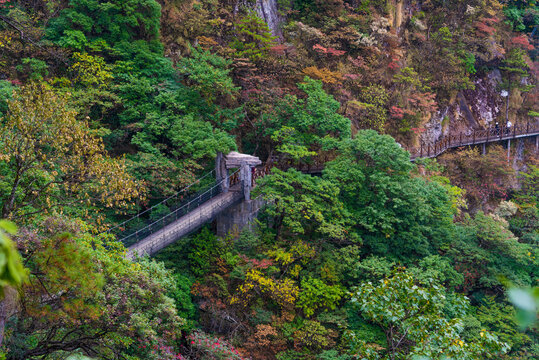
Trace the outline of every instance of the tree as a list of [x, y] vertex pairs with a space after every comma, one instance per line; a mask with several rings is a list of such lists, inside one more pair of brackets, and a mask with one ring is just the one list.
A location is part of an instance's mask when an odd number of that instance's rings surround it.
[[15, 224], [0, 219], [0, 258], [3, 259], [0, 265], [0, 346], [3, 342], [6, 317], [6, 313], [4, 298], [4, 290], [9, 287], [19, 288], [27, 278], [27, 273], [22, 263], [21, 257], [17, 250], [15, 245], [8, 235], [15, 235], [17, 230]]
[[297, 85], [306, 95], [306, 99], [300, 99], [293, 95], [288, 95], [283, 99], [277, 102], [276, 106], [269, 112], [262, 115], [262, 120], [258, 125], [263, 136], [270, 136], [277, 144], [278, 150], [296, 159], [303, 157], [311, 156], [313, 152], [330, 149], [335, 147], [336, 140], [351, 138], [351, 129], [350, 120], [339, 114], [340, 104], [330, 95], [325, 92], [320, 81], [305, 77], [304, 82]]
[[123, 42], [132, 42], [137, 40], [158, 41], [159, 34], [160, 4], [154, 0], [115, 0], [104, 2], [97, 0], [70, 0], [68, 6], [60, 12], [59, 16], [50, 21], [47, 31], [47, 37], [63, 46], [77, 50], [93, 49], [98, 50], [107, 50]]
[[[0, 256], [3, 260], [0, 264], [0, 301], [4, 296], [4, 289], [8, 286], [18, 287], [22, 284], [26, 277], [26, 272], [22, 264], [21, 258], [16, 249], [15, 245], [7, 234], [15, 235], [17, 230], [14, 224], [0, 219]], [[0, 344], [2, 342], [0, 336]]]
[[321, 280], [316, 278], [309, 277], [302, 279], [301, 288], [297, 302], [297, 306], [302, 309], [306, 317], [311, 317], [319, 309], [328, 309], [335, 310], [339, 302], [344, 297], [344, 290], [339, 286], [332, 286], [325, 283]]
[[336, 184], [323, 179], [302, 173], [294, 169], [290, 169], [286, 172], [274, 168], [271, 173], [263, 178], [255, 189], [254, 194], [260, 193], [268, 204], [266, 211], [273, 219], [277, 239], [283, 236], [296, 235], [300, 234], [310, 239], [322, 237], [327, 237], [335, 239], [342, 239], [346, 238], [347, 213], [343, 211], [342, 204], [338, 199], [339, 190]]
[[478, 149], [471, 148], [467, 149], [463, 149], [456, 152], [447, 152], [440, 157], [440, 163], [444, 165], [445, 169], [444, 174], [450, 179], [452, 184], [466, 190], [466, 197], [472, 210], [485, 206], [492, 201], [501, 198], [503, 199], [507, 197], [515, 173], [511, 166], [506, 162], [506, 155], [502, 147], [496, 146], [492, 146], [487, 154], [482, 155]]
[[[388, 278], [382, 280], [376, 285], [369, 282], [361, 284], [351, 298], [351, 302], [362, 315], [366, 319], [381, 327], [385, 331], [387, 342], [387, 347], [380, 351], [366, 351], [365, 343], [359, 350], [358, 355], [363, 355], [370, 359], [396, 359], [407, 358], [450, 359], [469, 360], [481, 358], [488, 359], [496, 357], [508, 351], [508, 346], [497, 339], [497, 337], [484, 330], [480, 333], [478, 340], [474, 342], [464, 342], [460, 334], [463, 324], [461, 318], [466, 314], [469, 305], [465, 297], [459, 296], [452, 296], [450, 305], [445, 290], [436, 284], [428, 287], [417, 286], [411, 275], [407, 274], [403, 269], [398, 269]], [[457, 317], [448, 320], [444, 314], [444, 308], [446, 304], [450, 306]]]
[[217, 152], [227, 153], [236, 148], [233, 137], [221, 130], [213, 128], [212, 124], [203, 120], [195, 113], [187, 113], [187, 109], [180, 104], [169, 106], [176, 98], [169, 93], [157, 96], [162, 110], [148, 113], [144, 121], [137, 124], [139, 130], [132, 138], [131, 143], [137, 146], [138, 153], [129, 157], [137, 177], [151, 184], [154, 196], [159, 197], [176, 192], [180, 188], [194, 181], [195, 177], [195, 171], [214, 161]]
[[185, 74], [195, 89], [197, 89], [207, 100], [210, 103], [214, 102], [218, 96], [232, 96], [237, 92], [239, 88], [235, 87], [231, 77], [229, 77], [231, 61], [202, 49], [190, 47], [190, 57], [185, 57], [180, 60], [178, 66], [180, 71]]
[[463, 290], [470, 291], [481, 289], [496, 289], [500, 292], [502, 284], [500, 279], [506, 279], [520, 287], [525, 287], [533, 284], [533, 276], [538, 270], [538, 265], [534, 258], [538, 255], [538, 250], [527, 244], [522, 243], [509, 231], [507, 222], [495, 215], [487, 215], [480, 211], [473, 218], [469, 217], [456, 229], [453, 241], [447, 255], [454, 260], [456, 269], [464, 275]]
[[371, 129], [358, 132], [355, 138], [341, 143], [338, 157], [327, 164], [322, 177], [333, 184], [339, 184], [339, 197], [354, 223], [353, 229], [366, 246], [365, 250], [375, 254], [394, 257], [404, 261], [420, 255], [428, 255], [443, 243], [447, 241], [452, 225], [453, 212], [447, 190], [437, 183], [410, 174], [414, 166], [409, 160], [409, 154], [398, 145], [390, 136], [380, 135]]
[[59, 95], [45, 85], [34, 83], [21, 88], [9, 102], [7, 114], [1, 119], [0, 136], [0, 172], [2, 176], [0, 183], [0, 201], [2, 205], [2, 216], [16, 219], [47, 211], [54, 209], [65, 209], [76, 204], [100, 204], [105, 207], [127, 207], [130, 200], [143, 195], [138, 185], [126, 172], [124, 161], [111, 159], [107, 154], [101, 139], [93, 135], [87, 124], [76, 120], [76, 113], [68, 107], [67, 95]]
[[9, 82], [4, 80], [0, 80], [0, 117], [2, 117], [7, 111], [7, 100], [11, 98], [14, 88], [14, 86]]
[[389, 99], [389, 95], [384, 87], [377, 85], [371, 85], [366, 87], [362, 88], [360, 95], [360, 102], [352, 101], [350, 105], [355, 105], [360, 111], [359, 119], [357, 125], [359, 129], [370, 128], [382, 132], [384, 131], [385, 124], [387, 117], [387, 103]]
[[[510, 345], [511, 349], [507, 356], [510, 358], [521, 357], [525, 359], [534, 357], [532, 355], [526, 358], [525, 354], [529, 352], [533, 353], [533, 340], [525, 332], [519, 331], [518, 317], [514, 307], [505, 302], [497, 302], [493, 296], [487, 296], [481, 300], [481, 305], [477, 308], [477, 312], [475, 316], [481, 323], [484, 328], [488, 328], [492, 333], [499, 337], [500, 340]], [[536, 315], [532, 318], [536, 319]], [[476, 335], [473, 339], [477, 339]]]
[[508, 0], [503, 10], [504, 13], [507, 19], [506, 23], [510, 24], [513, 30], [523, 32], [531, 32], [539, 23], [539, 13], [536, 7], [538, 2], [535, 0], [528, 1], [516, 0]]
[[534, 165], [530, 165], [527, 172], [521, 172], [519, 175], [520, 179], [521, 189], [517, 191], [514, 196], [514, 201], [516, 201], [518, 206], [518, 211], [516, 215], [508, 219], [510, 226], [510, 230], [523, 242], [531, 244], [539, 243], [539, 167]]
[[528, 76], [528, 72], [529, 66], [526, 60], [526, 52], [519, 48], [513, 48], [506, 57], [503, 64], [504, 65], [499, 67], [505, 76], [500, 86], [509, 92], [506, 97], [506, 121], [509, 121], [509, 114], [510, 96], [513, 95], [513, 90], [517, 89], [523, 92], [528, 91], [533, 88], [533, 85], [523, 85], [521, 82], [522, 79]]
[[99, 358], [125, 358], [164, 359], [161, 355], [170, 350], [164, 345], [172, 345], [179, 336], [184, 321], [177, 316], [173, 301], [165, 295], [175, 291], [176, 282], [163, 266], [148, 259], [139, 259], [134, 262], [125, 258], [125, 249], [117, 242], [92, 236], [87, 233], [85, 224], [50, 218], [43, 224], [44, 232], [42, 236], [28, 231], [22, 232], [17, 241], [25, 256], [25, 262], [30, 270], [29, 281], [21, 289], [18, 310], [9, 321], [13, 330], [6, 343], [9, 349], [8, 359], [29, 359], [66, 355], [80, 350], [86, 355]]
[[235, 54], [237, 58], [247, 57], [253, 61], [260, 60], [268, 53], [270, 48], [274, 45], [274, 41], [276, 37], [272, 36], [267, 24], [254, 12], [248, 14], [237, 22], [236, 27], [236, 33], [234, 37], [234, 41], [230, 43], [230, 47], [236, 50]]

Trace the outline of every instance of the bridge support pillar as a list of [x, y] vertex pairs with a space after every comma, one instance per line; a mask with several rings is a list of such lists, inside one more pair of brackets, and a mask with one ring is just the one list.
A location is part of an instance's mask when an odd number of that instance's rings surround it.
[[242, 163], [240, 170], [240, 179], [242, 184], [242, 188], [244, 195], [244, 199], [247, 201], [251, 200], [250, 199], [250, 194], [252, 186], [252, 168], [246, 163]]
[[485, 155], [486, 153], [486, 143], [483, 143], [482, 146], [482, 154]]
[[264, 201], [260, 198], [252, 200], [244, 200], [222, 212], [216, 219], [216, 234], [220, 237], [224, 237], [231, 234], [235, 237], [246, 227], [252, 229], [254, 222], [262, 205], [263, 207]]
[[228, 170], [226, 166], [226, 164], [223, 153], [219, 152], [217, 153], [216, 162], [216, 169], [215, 167], [216, 175], [216, 179], [217, 183], [221, 182], [222, 180], [221, 190], [223, 193], [227, 193], [229, 189], [229, 183]]

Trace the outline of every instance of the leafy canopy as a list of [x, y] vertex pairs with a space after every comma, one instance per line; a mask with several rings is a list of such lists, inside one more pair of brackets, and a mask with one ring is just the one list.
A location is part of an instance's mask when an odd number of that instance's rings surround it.
[[86, 123], [77, 120], [75, 111], [69, 108], [67, 95], [57, 94], [45, 85], [31, 84], [21, 88], [8, 103], [8, 113], [1, 119], [0, 136], [0, 199], [3, 217], [19, 218], [58, 208], [64, 209], [77, 203], [93, 204], [98, 203], [105, 207], [127, 207], [132, 199], [142, 195], [139, 185], [127, 174], [124, 162], [110, 158], [106, 152], [101, 138], [94, 135]]
[[[359, 340], [357, 352], [369, 359], [393, 359], [423, 357], [430, 359], [487, 359], [494, 358], [506, 352], [509, 348], [506, 344], [498, 341], [497, 337], [482, 329], [477, 342], [464, 342], [460, 334], [463, 328], [462, 318], [468, 310], [468, 302], [464, 297], [460, 296], [447, 297], [444, 287], [432, 284], [428, 287], [417, 286], [411, 275], [401, 270], [395, 271], [392, 275], [376, 284], [369, 282], [361, 284], [351, 298], [351, 303], [360, 311], [364, 318], [378, 325], [385, 331], [387, 339], [387, 348], [380, 351], [374, 351]], [[447, 319], [444, 314], [444, 307], [451, 298], [451, 307], [457, 318]]]
[[354, 230], [371, 252], [382, 255], [387, 255], [404, 260], [420, 255], [428, 255], [447, 238], [451, 229], [453, 212], [446, 189], [436, 183], [414, 176], [410, 173], [414, 166], [409, 159], [409, 154], [398, 145], [391, 136], [381, 135], [372, 130], [359, 131], [354, 139], [344, 141], [340, 144], [338, 157], [325, 165], [323, 178], [333, 184], [339, 184], [339, 198], [355, 223]]

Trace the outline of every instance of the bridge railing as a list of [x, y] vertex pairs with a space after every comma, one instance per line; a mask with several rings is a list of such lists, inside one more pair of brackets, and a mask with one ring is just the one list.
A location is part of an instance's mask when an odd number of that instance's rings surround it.
[[[131, 256], [135, 253], [142, 255], [147, 254], [152, 255], [164, 248], [179, 238], [190, 234], [199, 229], [204, 224], [211, 221], [226, 208], [240, 201], [243, 197], [242, 192], [233, 192], [231, 197], [224, 197], [220, 198], [208, 208], [195, 212], [196, 207], [189, 211], [178, 217], [179, 218], [186, 214], [183, 226], [174, 227], [165, 233], [164, 231], [150, 239], [146, 238], [150, 241], [145, 241], [140, 244], [135, 244], [130, 248]], [[170, 219], [170, 224], [176, 220]]]
[[511, 127], [492, 128], [475, 130], [469, 133], [461, 133], [457, 135], [448, 135], [443, 137], [434, 143], [426, 143], [422, 142], [419, 148], [409, 149], [411, 159], [426, 157], [431, 158], [439, 155], [448, 149], [461, 146], [471, 145], [507, 140], [515, 138], [539, 133], [539, 121], [528, 121], [528, 122], [515, 125]]
[[[153, 214], [158, 213], [164, 208], [166, 208], [167, 212], [182, 205], [201, 192], [204, 192], [208, 187], [209, 184], [204, 185], [204, 181], [210, 179], [215, 176], [215, 170], [212, 170], [203, 176], [173, 195], [168, 197], [144, 211], [138, 213], [130, 218], [103, 232], [104, 233], [112, 233], [118, 238], [125, 237], [155, 220], [151, 218]], [[196, 186], [203, 185], [202, 189], [196, 191]], [[209, 186], [213, 186], [215, 180], [213, 179]], [[197, 193], [193, 193], [194, 190]]]
[[[224, 179], [209, 188], [199, 192], [191, 196], [185, 201], [171, 210], [170, 212], [157, 220], [150, 222], [145, 226], [119, 239], [126, 247], [128, 247], [144, 239], [168, 225], [176, 221], [199, 207], [207, 201], [220, 194], [223, 183], [228, 179]], [[228, 176], [229, 183], [232, 187], [237, 182], [239, 170]]]

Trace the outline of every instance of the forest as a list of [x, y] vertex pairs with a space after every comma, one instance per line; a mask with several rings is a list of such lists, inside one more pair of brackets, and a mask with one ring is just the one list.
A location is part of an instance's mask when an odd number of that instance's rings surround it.
[[[539, 156], [537, 136], [448, 149], [436, 157], [411, 159], [410, 152], [448, 137], [475, 136], [477, 131], [524, 128], [539, 124], [538, 55], [539, 1], [529, 0], [0, 0], [0, 360], [173, 360], [531, 360], [539, 358]], [[178, 207], [166, 199], [193, 195], [216, 178], [203, 177], [214, 169], [217, 154], [234, 151], [259, 157], [269, 174], [257, 179], [251, 197], [264, 204], [250, 225], [219, 235], [214, 220], [151, 256], [128, 256], [127, 244], [112, 229], [125, 230], [124, 222], [138, 215], [135, 227], [158, 220]]]

